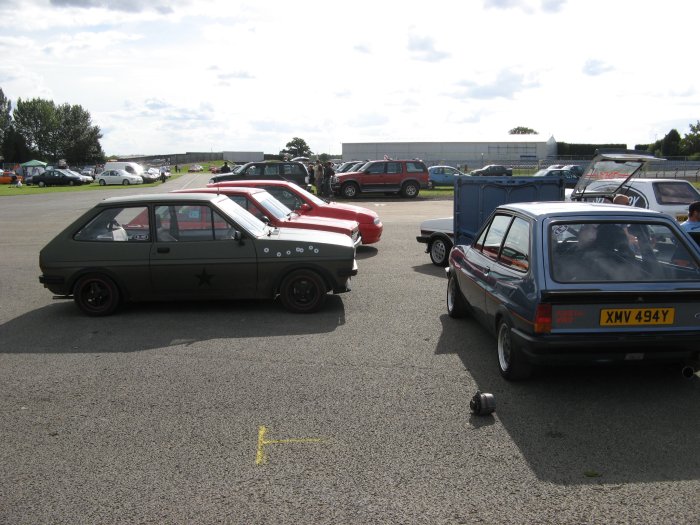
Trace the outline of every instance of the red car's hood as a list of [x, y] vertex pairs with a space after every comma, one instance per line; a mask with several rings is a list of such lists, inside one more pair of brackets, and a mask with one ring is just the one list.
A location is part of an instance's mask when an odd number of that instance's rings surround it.
[[314, 216], [315, 217], [327, 217], [340, 219], [353, 220], [362, 223], [373, 223], [378, 214], [375, 212], [366, 208], [354, 205], [334, 202], [321, 206], [316, 206], [306, 217]]
[[288, 220], [277, 221], [280, 226], [289, 227], [312, 229], [337, 232], [352, 236], [352, 233], [358, 229], [358, 222], [354, 221], [328, 218], [326, 217], [315, 217], [299, 215], [294, 215]]

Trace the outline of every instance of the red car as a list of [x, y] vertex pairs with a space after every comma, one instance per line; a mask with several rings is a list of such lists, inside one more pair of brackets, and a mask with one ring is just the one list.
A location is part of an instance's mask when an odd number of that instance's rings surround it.
[[260, 188], [264, 189], [289, 208], [306, 217], [322, 217], [358, 221], [362, 244], [371, 244], [379, 241], [383, 231], [383, 225], [377, 213], [364, 207], [339, 203], [329, 203], [323, 200], [295, 184], [286, 181], [270, 180], [248, 180], [246, 181], [229, 181], [208, 185], [208, 187], [218, 187], [222, 188], [243, 186]]
[[351, 237], [355, 245], [360, 244], [360, 235], [358, 221], [343, 220], [321, 217], [313, 217], [303, 216], [291, 210], [262, 188], [242, 187], [221, 187], [198, 188], [174, 191], [173, 193], [209, 193], [225, 195], [258, 218], [275, 227], [297, 228], [328, 231], [345, 234]]

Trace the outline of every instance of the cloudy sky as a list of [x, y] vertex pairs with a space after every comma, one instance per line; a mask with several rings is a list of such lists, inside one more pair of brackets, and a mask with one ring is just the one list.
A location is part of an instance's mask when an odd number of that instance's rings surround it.
[[526, 126], [537, 130], [544, 141], [551, 136], [566, 142], [647, 143], [661, 138], [673, 127], [683, 135], [700, 117], [700, 76], [696, 68], [699, 4], [689, 0], [424, 0], [339, 2], [296, 0], [0, 0], [0, 87], [11, 101], [36, 97], [83, 106], [103, 132], [102, 146], [107, 154], [149, 154], [221, 150], [279, 152], [292, 137], [304, 137], [314, 152], [340, 153], [342, 142], [502, 140], [513, 126]]

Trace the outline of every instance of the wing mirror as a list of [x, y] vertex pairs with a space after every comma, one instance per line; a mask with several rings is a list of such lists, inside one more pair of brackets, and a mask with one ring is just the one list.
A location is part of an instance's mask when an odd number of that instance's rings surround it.
[[303, 213], [310, 211], [312, 209], [310, 205], [306, 203], [302, 203], [297, 209], [301, 211]]

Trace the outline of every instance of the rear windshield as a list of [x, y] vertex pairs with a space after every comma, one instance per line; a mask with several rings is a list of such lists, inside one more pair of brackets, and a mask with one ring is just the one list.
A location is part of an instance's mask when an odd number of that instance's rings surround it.
[[636, 282], [700, 280], [700, 268], [695, 255], [690, 252], [675, 230], [662, 223], [579, 222], [571, 223], [555, 223], [550, 226], [549, 234], [550, 248], [550, 273], [555, 281], [567, 283], [592, 282]]

